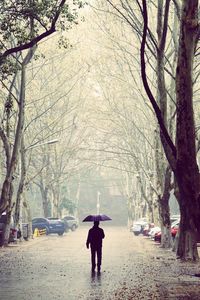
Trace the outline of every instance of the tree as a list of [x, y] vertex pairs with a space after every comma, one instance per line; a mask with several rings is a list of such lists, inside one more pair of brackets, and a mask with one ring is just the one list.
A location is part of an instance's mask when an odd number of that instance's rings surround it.
[[179, 202], [181, 214], [180, 233], [177, 254], [181, 259], [188, 259], [197, 260], [198, 256], [196, 244], [196, 234], [200, 229], [200, 225], [199, 221], [200, 215], [199, 203], [200, 199], [200, 187], [199, 172], [196, 157], [195, 132], [195, 128], [193, 108], [193, 62], [199, 34], [198, 15], [198, 1], [183, 1], [182, 8], [182, 12], [180, 22], [180, 31], [178, 57], [176, 72], [176, 97], [177, 101], [176, 142], [176, 147], [173, 143], [168, 132], [163, 120], [160, 109], [157, 105], [154, 97], [149, 88], [146, 75], [145, 62], [145, 51], [146, 39], [148, 28], [148, 19], [146, 1], [143, 0], [143, 7], [142, 11], [144, 22], [143, 36], [141, 46], [141, 71], [145, 89], [155, 111], [158, 121], [160, 127], [161, 139], [166, 156], [175, 175], [179, 190]]
[[[75, 22], [77, 15], [75, 10], [70, 11], [70, 6], [67, 5], [65, 0], [59, 2], [55, 1], [34, 1], [30, 0], [26, 2], [16, 1], [15, 3], [5, 0], [0, 4], [1, 20], [1, 34], [0, 61], [2, 82], [3, 86], [7, 86], [4, 82], [8, 77], [8, 76], [13, 74], [13, 82], [15, 82], [16, 74], [20, 69], [21, 75], [21, 83], [19, 97], [14, 96], [17, 100], [18, 106], [17, 124], [12, 148], [7, 132], [4, 129], [4, 123], [0, 130], [0, 135], [4, 146], [7, 164], [6, 169], [6, 174], [2, 188], [0, 204], [0, 213], [7, 210], [7, 225], [5, 231], [5, 244], [8, 243], [10, 215], [11, 215], [12, 204], [13, 184], [14, 174], [17, 166], [19, 149], [21, 144], [21, 140], [23, 133], [25, 109], [25, 73], [26, 67], [32, 58], [37, 43], [54, 32], [56, 29], [56, 25], [60, 20], [61, 29], [65, 29], [69, 28], [71, 23]], [[6, 101], [5, 107], [5, 111], [9, 116], [13, 107], [13, 94], [9, 93], [8, 101]], [[28, 51], [24, 58], [20, 62], [18, 53], [27, 49]], [[10, 119], [7, 116], [7, 129], [9, 126]], [[75, 3], [80, 7], [80, 3]], [[13, 83], [10, 85], [13, 87]]]

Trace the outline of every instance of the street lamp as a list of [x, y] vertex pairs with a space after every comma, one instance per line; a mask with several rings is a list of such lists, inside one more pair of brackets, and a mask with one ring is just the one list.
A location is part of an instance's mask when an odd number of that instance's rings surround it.
[[101, 194], [98, 190], [97, 195], [97, 206], [96, 204], [97, 210], [97, 215], [99, 215], [100, 211], [100, 196]]
[[48, 144], [48, 145], [51, 144], [57, 143], [59, 140], [57, 139], [53, 139], [55, 140], [52, 140], [38, 144], [36, 143], [27, 147], [25, 150], [27, 150], [38, 147]]

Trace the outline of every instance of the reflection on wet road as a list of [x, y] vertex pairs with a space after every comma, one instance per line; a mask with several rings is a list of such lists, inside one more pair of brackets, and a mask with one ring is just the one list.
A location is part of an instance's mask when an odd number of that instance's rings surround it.
[[188, 275], [200, 272], [200, 264], [186, 263], [182, 263], [178, 260], [176, 260], [175, 255], [172, 251], [160, 249], [159, 246], [142, 236], [135, 236], [125, 228], [115, 227], [107, 227], [102, 223], [106, 236], [103, 247], [103, 261], [101, 273], [91, 273], [90, 256], [90, 250], [87, 249], [85, 243], [89, 227], [81, 227], [75, 232], [70, 232], [62, 237], [56, 235], [52, 235], [22, 244], [21, 246], [13, 246], [6, 249], [1, 249], [0, 254], [0, 300], [116, 300], [173, 300], [188, 299], [199, 300], [200, 291], [199, 278]]
[[9, 249], [5, 256], [1, 266], [0, 281], [0, 300], [30, 300], [65, 299], [69, 300], [86, 299], [112, 299], [112, 294], [117, 287], [119, 282], [123, 281], [123, 271], [127, 258], [132, 252], [131, 246], [133, 242], [133, 237], [126, 228], [116, 227], [107, 227], [102, 225], [106, 235], [103, 247], [103, 255], [102, 270], [100, 274], [90, 272], [90, 250], [86, 249], [85, 242], [89, 227], [84, 227], [80, 228], [75, 232], [70, 232], [61, 237], [55, 235], [51, 235], [47, 237], [37, 238], [38, 240], [21, 247], [16, 246], [16, 249]]

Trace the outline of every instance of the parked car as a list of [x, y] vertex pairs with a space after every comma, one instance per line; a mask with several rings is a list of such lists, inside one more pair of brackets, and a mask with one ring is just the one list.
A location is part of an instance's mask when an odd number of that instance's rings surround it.
[[63, 220], [66, 225], [66, 231], [70, 229], [70, 230], [75, 231], [78, 227], [78, 219], [76, 217], [72, 216], [66, 216], [62, 218], [62, 222]]
[[171, 234], [173, 239], [174, 239], [177, 233], [179, 228], [180, 221], [179, 219], [178, 223], [176, 223], [172, 226], [171, 227]]
[[55, 218], [34, 218], [32, 221], [32, 232], [33, 230], [33, 233], [36, 228], [40, 230], [45, 229], [46, 229], [46, 233], [47, 235], [52, 233], [56, 233], [59, 235], [63, 235], [65, 231], [65, 226], [64, 222], [59, 219]]
[[151, 230], [152, 229], [155, 227], [154, 223], [149, 223], [145, 225], [143, 231], [143, 235], [145, 236], [149, 236], [149, 233]]
[[49, 235], [51, 233], [57, 233], [59, 235], [63, 235], [66, 229], [66, 225], [65, 224], [61, 219], [53, 218], [48, 218], [49, 222], [49, 233], [48, 231]]
[[160, 231], [156, 233], [155, 233], [154, 237], [154, 241], [157, 242], [159, 242], [160, 244], [161, 240], [161, 231]]
[[32, 230], [33, 234], [36, 228], [39, 230], [47, 229], [46, 230], [46, 234], [50, 233], [49, 232], [49, 220], [45, 218], [36, 218], [32, 219]]
[[[171, 225], [171, 234], [173, 239], [175, 238], [176, 234], [178, 231], [180, 220], [181, 219], [178, 219], [174, 221]], [[161, 242], [161, 231], [160, 231], [156, 233], [154, 239], [156, 242]]]
[[145, 227], [148, 223], [145, 221], [141, 219], [133, 223], [133, 227], [132, 225], [131, 230], [134, 234], [134, 235], [138, 236], [136, 235], [142, 234]]
[[150, 230], [148, 234], [149, 237], [154, 240], [155, 234], [161, 231], [161, 228], [157, 226], [156, 226]]

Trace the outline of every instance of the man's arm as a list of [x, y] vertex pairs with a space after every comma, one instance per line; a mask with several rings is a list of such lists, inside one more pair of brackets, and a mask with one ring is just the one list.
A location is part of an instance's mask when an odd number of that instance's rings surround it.
[[89, 248], [90, 240], [90, 230], [89, 230], [87, 239], [86, 243], [86, 247]]

